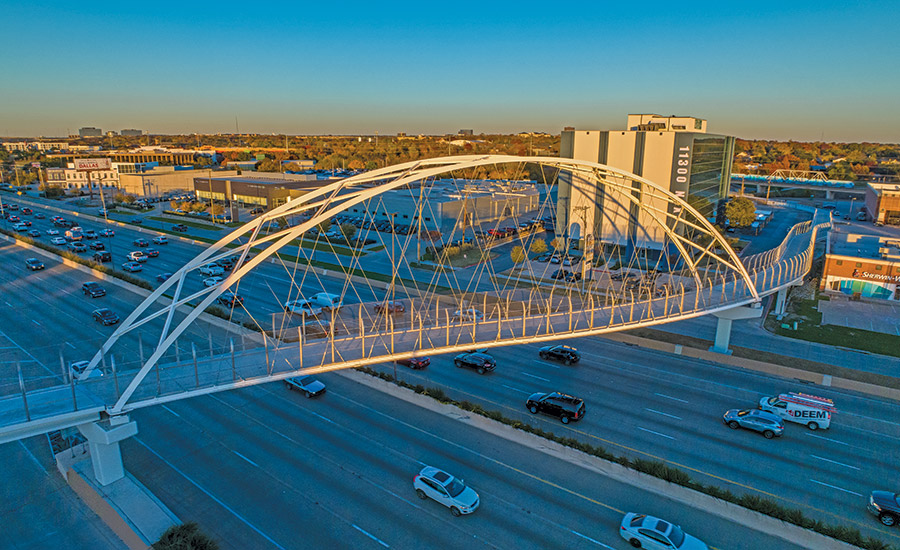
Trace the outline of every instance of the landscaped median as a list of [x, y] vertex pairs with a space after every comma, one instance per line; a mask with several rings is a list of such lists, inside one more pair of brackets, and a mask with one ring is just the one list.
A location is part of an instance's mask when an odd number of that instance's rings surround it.
[[[360, 367], [355, 370], [399, 387], [400, 392], [406, 390], [431, 399], [445, 406], [450, 406], [511, 428], [552, 442], [571, 453], [583, 453], [584, 458], [576, 461], [587, 464], [589, 456], [607, 463], [599, 468], [605, 475], [622, 468], [626, 476], [634, 479], [635, 475], [643, 474], [684, 488], [694, 493], [684, 493], [678, 499], [693, 505], [706, 500], [707, 511], [726, 517], [740, 516], [745, 525], [758, 528], [796, 544], [815, 550], [849, 548], [847, 544], [868, 550], [888, 550], [895, 548], [880, 540], [862, 536], [858, 529], [846, 526], [829, 524], [805, 516], [801, 510], [787, 508], [770, 499], [750, 494], [737, 495], [720, 487], [704, 484], [692, 479], [688, 473], [658, 461], [639, 459], [617, 456], [601, 447], [588, 444], [571, 437], [563, 437], [521, 421], [505, 417], [501, 412], [488, 410], [476, 403], [452, 400], [440, 389], [411, 384], [370, 368]], [[721, 504], [710, 506], [709, 498], [717, 499]], [[763, 514], [767, 518], [753, 517], [752, 512]], [[411, 399], [408, 393], [405, 399], [413, 402], [422, 400]], [[741, 507], [729, 511], [728, 507]]]

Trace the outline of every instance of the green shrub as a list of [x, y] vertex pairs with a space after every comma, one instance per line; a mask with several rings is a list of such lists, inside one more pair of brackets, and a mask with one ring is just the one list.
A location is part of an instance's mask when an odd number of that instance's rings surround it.
[[173, 526], [166, 530], [157, 542], [152, 545], [153, 550], [219, 550], [219, 544], [201, 531], [196, 523], [190, 522], [184, 524]]

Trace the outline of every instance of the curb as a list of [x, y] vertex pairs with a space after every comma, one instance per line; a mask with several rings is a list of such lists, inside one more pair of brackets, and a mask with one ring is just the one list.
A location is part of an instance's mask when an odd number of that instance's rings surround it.
[[524, 432], [474, 413], [468, 412], [451, 405], [441, 403], [432, 398], [375, 377], [353, 370], [335, 371], [341, 376], [379, 391], [491, 434], [557, 458], [620, 482], [657, 494], [699, 510], [765, 533], [810, 550], [851, 550], [857, 547], [743, 507], [625, 467], [619, 464], [590, 455], [530, 433]]

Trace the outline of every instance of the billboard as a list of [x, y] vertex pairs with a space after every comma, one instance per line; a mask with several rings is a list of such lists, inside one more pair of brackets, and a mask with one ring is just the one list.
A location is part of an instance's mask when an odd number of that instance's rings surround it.
[[107, 170], [111, 170], [111, 162], [109, 158], [86, 158], [84, 159], [75, 159], [74, 162], [76, 171], [84, 171]]

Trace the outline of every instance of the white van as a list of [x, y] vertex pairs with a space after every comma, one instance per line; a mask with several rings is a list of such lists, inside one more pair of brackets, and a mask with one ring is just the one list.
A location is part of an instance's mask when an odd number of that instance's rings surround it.
[[331, 310], [338, 311], [342, 306], [340, 296], [324, 292], [322, 292], [313, 296], [310, 301], [327, 310]]
[[803, 393], [790, 392], [785, 394], [781, 394], [776, 397], [763, 397], [758, 405], [760, 409], [771, 412], [788, 421], [806, 425], [810, 430], [827, 429], [830, 425], [832, 414], [837, 412], [832, 400]]

